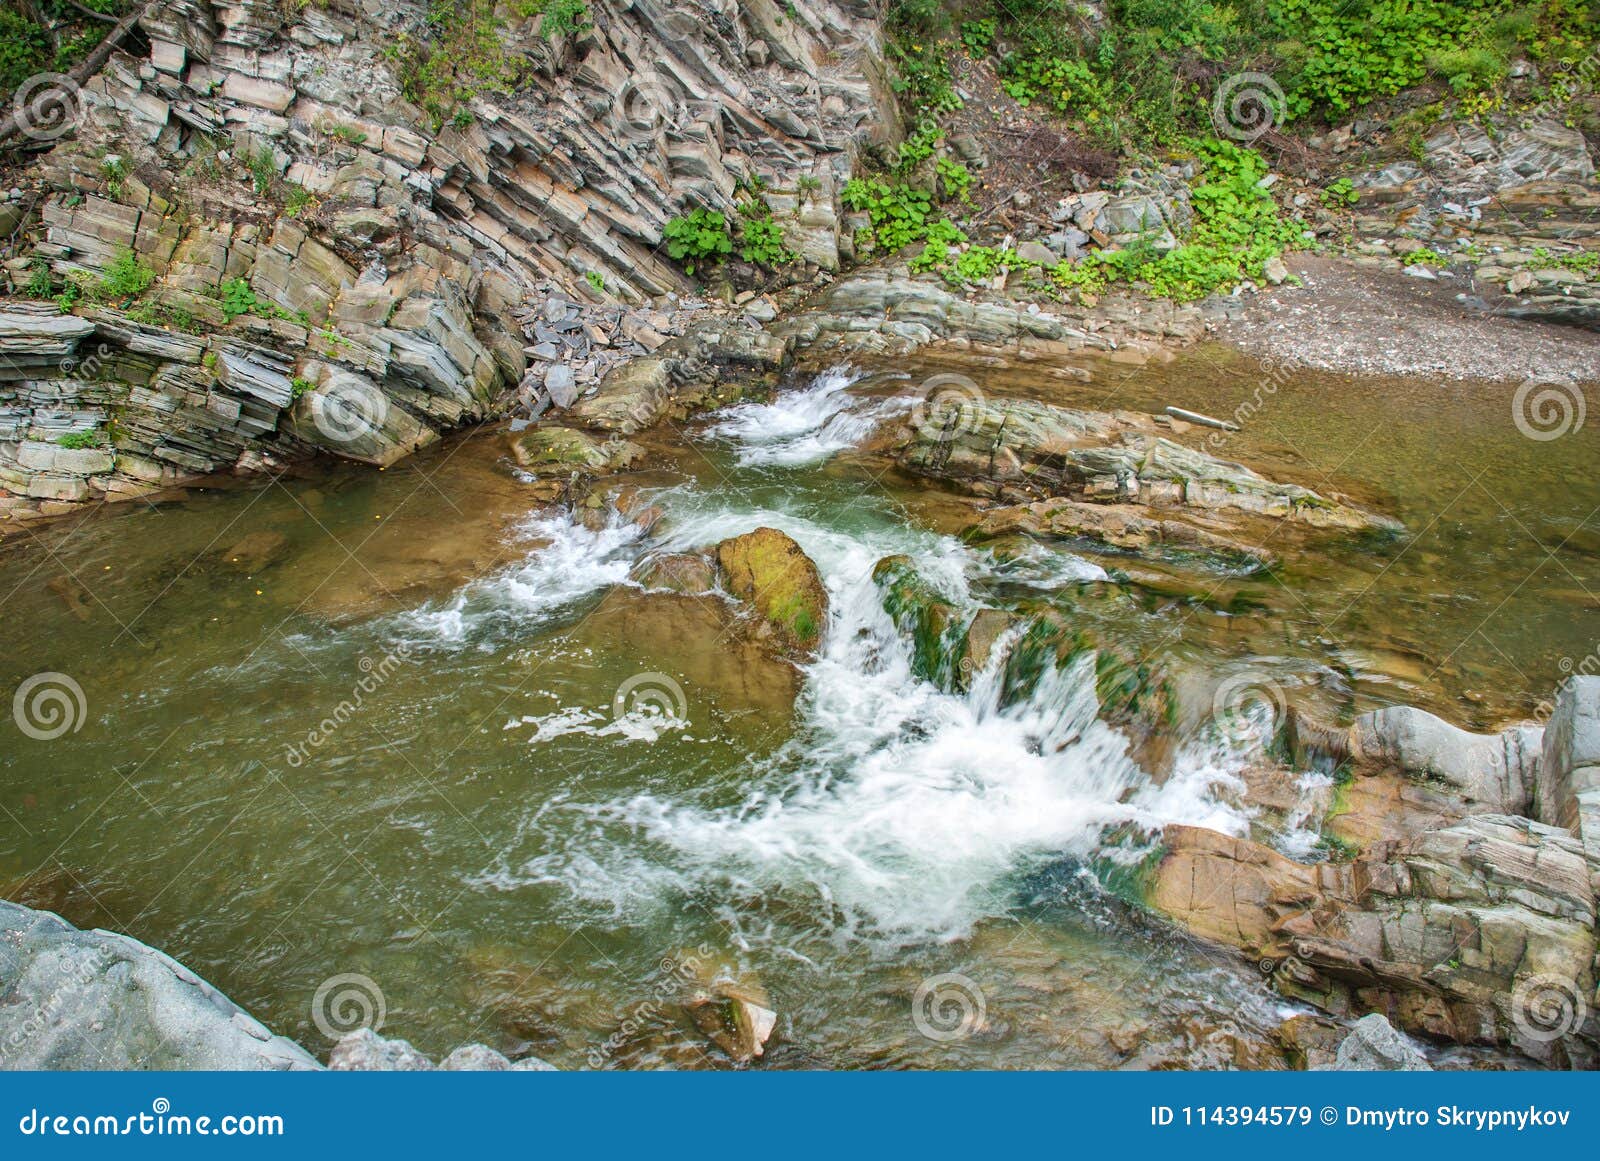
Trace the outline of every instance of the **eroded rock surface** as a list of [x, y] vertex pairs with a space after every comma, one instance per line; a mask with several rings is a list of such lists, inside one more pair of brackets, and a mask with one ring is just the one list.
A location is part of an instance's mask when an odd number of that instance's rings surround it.
[[0, 1068], [20, 1070], [302, 1070], [322, 1067], [296, 1044], [271, 1032], [198, 976], [163, 953], [126, 936], [101, 930], [80, 931], [55, 915], [0, 900]]

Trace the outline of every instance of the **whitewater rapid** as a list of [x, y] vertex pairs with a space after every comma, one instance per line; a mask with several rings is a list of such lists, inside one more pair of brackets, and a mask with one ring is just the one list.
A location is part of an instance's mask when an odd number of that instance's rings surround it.
[[[909, 645], [884, 610], [871, 571], [883, 557], [903, 553], [952, 604], [973, 609], [972, 582], [994, 577], [1044, 588], [1105, 578], [1098, 566], [1061, 552], [1000, 565], [956, 540], [907, 525], [887, 504], [864, 492], [838, 520], [821, 518], [798, 484], [784, 503], [751, 503], [737, 487], [664, 489], [652, 498], [666, 514], [648, 539], [614, 527], [601, 533], [550, 524], [538, 529], [545, 543], [518, 569], [419, 616], [444, 635], [461, 634], [497, 603], [535, 615], [625, 580], [631, 562], [647, 551], [686, 552], [765, 526], [790, 534], [818, 566], [829, 594], [829, 618], [819, 655], [804, 667], [792, 739], [774, 753], [751, 757], [742, 802], [711, 804], [703, 791], [648, 792], [587, 800], [576, 794], [529, 809], [514, 844], [470, 882], [494, 891], [555, 882], [574, 903], [626, 918], [692, 894], [729, 905], [760, 899], [790, 900], [842, 934], [895, 943], [955, 939], [1012, 905], [1016, 877], [1064, 858], [1129, 855], [1101, 847], [1109, 830], [1131, 823], [1149, 834], [1174, 821], [1242, 834], [1249, 819], [1217, 792], [1237, 788], [1239, 756], [1213, 741], [1185, 749], [1159, 786], [1130, 756], [1127, 737], [1099, 719], [1092, 660], [1047, 673], [1028, 697], [1001, 705], [1000, 673], [1006, 642], [965, 692], [947, 692], [913, 674]], [[807, 464], [863, 439], [890, 408], [850, 396], [851, 372], [833, 370], [775, 403], [734, 408], [709, 430], [712, 438], [733, 442], [739, 463], [767, 469]], [[526, 719], [535, 731], [606, 731], [596, 715], [564, 708], [546, 719]]]

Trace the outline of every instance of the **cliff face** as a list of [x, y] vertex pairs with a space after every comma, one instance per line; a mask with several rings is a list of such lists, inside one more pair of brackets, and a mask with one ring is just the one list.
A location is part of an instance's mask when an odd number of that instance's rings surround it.
[[0, 518], [52, 515], [214, 471], [255, 469], [317, 450], [384, 464], [512, 401], [565, 404], [619, 361], [658, 345], [672, 320], [650, 306], [689, 284], [660, 249], [665, 223], [698, 204], [730, 212], [741, 187], [761, 186], [790, 247], [815, 268], [839, 264], [837, 193], [864, 145], [897, 132], [868, 0], [690, 0], [591, 0], [579, 28], [559, 28], [542, 5], [457, 0], [467, 33], [442, 41], [424, 3], [316, 0], [300, 9], [271, 0], [157, 0], [105, 68], [81, 88], [63, 87], [59, 119], [32, 127], [50, 145], [0, 212], [13, 231], [12, 284], [79, 298], [65, 315], [49, 304], [0, 303]]

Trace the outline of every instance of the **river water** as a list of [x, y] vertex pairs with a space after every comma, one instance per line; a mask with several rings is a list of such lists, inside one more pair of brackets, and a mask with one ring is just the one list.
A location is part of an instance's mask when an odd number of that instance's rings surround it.
[[[933, 364], [808, 371], [774, 399], [708, 417], [663, 448], [672, 467], [632, 478], [663, 517], [647, 531], [615, 514], [574, 518], [533, 504], [495, 432], [460, 439], [389, 470], [327, 469], [187, 494], [11, 537], [0, 546], [7, 691], [40, 673], [65, 675], [83, 694], [59, 738], [8, 730], [0, 754], [0, 892], [145, 940], [191, 965], [265, 1022], [321, 1054], [352, 1019], [382, 1010], [383, 1030], [436, 1054], [473, 1039], [570, 1067], [729, 1067], [676, 1007], [689, 977], [719, 973], [766, 994], [780, 1021], [763, 1067], [1205, 1067], [1281, 1065], [1272, 1030], [1293, 1011], [1249, 966], [1191, 943], [1133, 904], [1123, 876], [1168, 821], [1250, 832], [1236, 772], [1259, 754], [1256, 733], [1218, 730], [1206, 713], [1220, 684], [1248, 680], [1333, 717], [1404, 700], [1484, 728], [1527, 717], [1600, 640], [1600, 494], [1593, 427], [1543, 442], [1518, 431], [1507, 386], [1346, 379], [1270, 368], [1204, 348], [1162, 369], [1098, 369], [1087, 384], [1029, 365], [962, 368], [986, 391], [1079, 406], [1232, 414], [1250, 400], [1247, 426], [1217, 453], [1399, 517], [1403, 536], [1318, 542], [1254, 578], [1146, 562], [1069, 545], [973, 545], [957, 535], [973, 503], [897, 476], [868, 445], [907, 412]], [[1100, 720], [1088, 664], [1052, 672], [1022, 699], [1003, 699], [995, 671], [949, 691], [913, 675], [911, 648], [880, 605], [873, 564], [904, 553], [951, 604], [1056, 608], [1108, 641], [1158, 661], [1179, 694], [1171, 735], [1144, 747]], [[763, 525], [790, 533], [820, 567], [832, 606], [820, 653], [798, 670], [751, 646], [723, 601], [647, 592], [627, 578], [650, 555], [699, 549]], [[1306, 855], [1315, 835], [1281, 833], [1279, 846]]]

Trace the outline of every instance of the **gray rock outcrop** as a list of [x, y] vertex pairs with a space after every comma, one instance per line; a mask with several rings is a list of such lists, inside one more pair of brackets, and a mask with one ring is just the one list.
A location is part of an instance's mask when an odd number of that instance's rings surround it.
[[316, 1070], [322, 1066], [299, 1046], [271, 1032], [198, 976], [163, 953], [126, 936], [104, 931], [80, 931], [55, 915], [0, 901], [0, 1069], [26, 1070]]
[[1432, 1071], [1431, 1067], [1418, 1048], [1392, 1026], [1384, 1016], [1374, 1013], [1357, 1020], [1338, 1048], [1332, 1069], [1336, 1071]]

